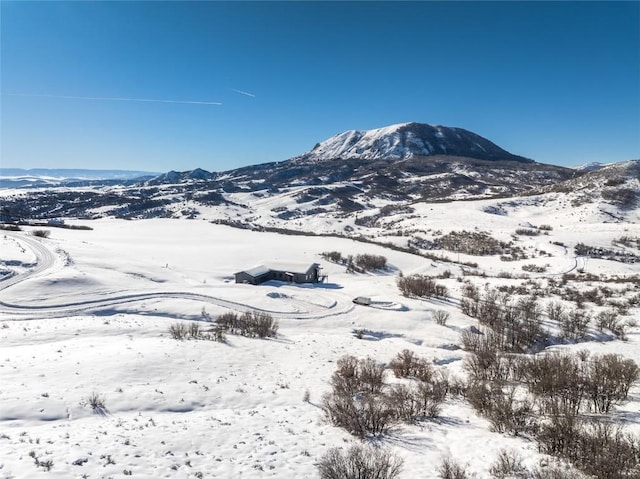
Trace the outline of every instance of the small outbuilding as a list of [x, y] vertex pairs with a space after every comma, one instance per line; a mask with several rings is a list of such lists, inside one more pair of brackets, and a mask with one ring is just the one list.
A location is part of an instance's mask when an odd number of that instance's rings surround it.
[[321, 274], [321, 267], [317, 262], [310, 265], [297, 264], [284, 265], [286, 264], [266, 265], [259, 265], [249, 269], [235, 273], [235, 282], [240, 283], [257, 285], [270, 280], [275, 280], [296, 283], [316, 283], [324, 281], [326, 277]]
[[371, 304], [371, 299], [370, 297], [358, 296], [351, 301], [354, 303], [360, 305], [366, 306], [370, 306]]

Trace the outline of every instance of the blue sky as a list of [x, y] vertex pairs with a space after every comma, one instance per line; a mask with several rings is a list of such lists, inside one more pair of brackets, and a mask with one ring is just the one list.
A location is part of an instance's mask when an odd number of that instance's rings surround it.
[[184, 2], [1, 2], [1, 167], [19, 167], [143, 169], [155, 171], [186, 170], [198, 167], [216, 171], [288, 158], [313, 148], [314, 144], [344, 130], [373, 128], [410, 121], [461, 127], [476, 132], [512, 152], [547, 164], [574, 165], [593, 161], [608, 162], [640, 158], [640, 2]]

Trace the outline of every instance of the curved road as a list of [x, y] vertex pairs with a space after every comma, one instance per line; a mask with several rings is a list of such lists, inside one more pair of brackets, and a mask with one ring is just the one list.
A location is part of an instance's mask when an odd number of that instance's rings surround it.
[[9, 232], [5, 232], [6, 235], [11, 237], [19, 243], [26, 244], [32, 251], [36, 257], [36, 266], [24, 273], [11, 276], [0, 282], [0, 292], [16, 284], [24, 281], [28, 279], [42, 274], [53, 268], [56, 264], [57, 260], [57, 256], [37, 239], [26, 235], [19, 235]]
[[[353, 310], [354, 306], [346, 296], [336, 293], [331, 294], [333, 300], [329, 306], [325, 307], [294, 299], [295, 304], [308, 307], [307, 311], [286, 312], [259, 308], [218, 297], [198, 293], [167, 291], [169, 292], [157, 292], [122, 294], [114, 294], [108, 297], [104, 298], [42, 306], [18, 304], [0, 300], [0, 313], [11, 313], [14, 319], [34, 319], [34, 312], [37, 317], [62, 317], [76, 315], [82, 315], [105, 310], [114, 306], [158, 299], [185, 299], [214, 305], [241, 312], [249, 311], [266, 312], [277, 318], [306, 319], [316, 319], [343, 314]], [[44, 244], [37, 239], [26, 235], [6, 232], [17, 241], [24, 244], [32, 250], [36, 257], [36, 266], [24, 273], [8, 277], [0, 282], [0, 292], [4, 292], [12, 286], [35, 277], [50, 273], [52, 269], [63, 266], [61, 259]]]

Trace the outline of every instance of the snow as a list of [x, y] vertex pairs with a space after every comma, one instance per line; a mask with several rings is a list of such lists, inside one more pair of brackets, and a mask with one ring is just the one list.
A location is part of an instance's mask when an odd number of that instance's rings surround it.
[[430, 154], [433, 149], [430, 145], [426, 145], [410, 131], [403, 135], [398, 131], [410, 123], [401, 123], [370, 130], [352, 130], [338, 134], [322, 142], [307, 154], [316, 160], [340, 158], [362, 158], [366, 159], [389, 158], [408, 158], [417, 154]]
[[[28, 226], [21, 232], [1, 231], [0, 334], [0, 478], [43, 478], [30, 453], [54, 463], [47, 477], [119, 477], [128, 470], [135, 477], [173, 478], [212, 477], [317, 477], [315, 463], [329, 448], [358, 442], [347, 433], [327, 423], [319, 406], [339, 357], [348, 354], [389, 362], [401, 349], [411, 349], [454, 377], [462, 376], [464, 351], [450, 348], [459, 342], [459, 331], [477, 323], [460, 312], [454, 302], [423, 301], [401, 297], [395, 283], [398, 272], [438, 275], [450, 270], [454, 277], [445, 281], [455, 299], [459, 298], [461, 266], [445, 261], [444, 256], [478, 263], [478, 271], [489, 274], [482, 282], [507, 285], [514, 280], [494, 277], [501, 273], [521, 273], [523, 263], [550, 264], [548, 271], [535, 277], [559, 276], [575, 270], [579, 260], [587, 272], [623, 275], [640, 274], [640, 265], [590, 259], [587, 263], [571, 254], [571, 247], [579, 242], [610, 247], [612, 239], [623, 235], [640, 236], [638, 223], [604, 223], [597, 211], [577, 210], [582, 216], [571, 215], [560, 196], [436, 204], [414, 203], [414, 213], [387, 216], [368, 233], [405, 246], [407, 239], [394, 233], [401, 229], [417, 229], [427, 239], [440, 230], [488, 230], [496, 239], [509, 240], [519, 225], [552, 225], [548, 236], [518, 238], [524, 248], [544, 250], [551, 256], [512, 262], [434, 250], [444, 260], [438, 261], [346, 238], [285, 235], [236, 229], [203, 221], [177, 219], [66, 221], [93, 227], [91, 231], [53, 228], [49, 239], [32, 237]], [[533, 441], [490, 432], [488, 424], [461, 399], [448, 399], [440, 419], [413, 425], [400, 425], [378, 441], [406, 460], [400, 478], [437, 478], [437, 463], [447, 455], [466, 465], [476, 477], [488, 477], [488, 469], [502, 447], [516, 449], [531, 466], [541, 458]], [[268, 311], [280, 322], [279, 337], [265, 341], [228, 335], [228, 344], [205, 341], [175, 341], [168, 336], [168, 326], [183, 320], [202, 321], [226, 311]], [[290, 264], [320, 263], [329, 282], [318, 285], [295, 285], [273, 281], [257, 286], [234, 284], [233, 273], [253, 264]], [[386, 256], [390, 270], [356, 275], [319, 256], [324, 251], [340, 251], [344, 256], [366, 253]], [[640, 361], [638, 327], [631, 328], [628, 341], [589, 342], [555, 348], [619, 353]], [[640, 431], [640, 387], [633, 387], [631, 401], [620, 408], [631, 431]], [[356, 227], [351, 218], [310, 218], [301, 220], [310, 231], [330, 231], [339, 224]], [[259, 215], [294, 199], [257, 199]], [[85, 403], [92, 392], [105, 396], [106, 410], [96, 412]], [[447, 326], [438, 326], [431, 317], [434, 311], [443, 309], [452, 314]], [[353, 297], [371, 297], [371, 307], [352, 304]], [[352, 333], [358, 329], [367, 329], [361, 340]], [[640, 319], [636, 308], [630, 317]], [[302, 401], [307, 390], [311, 401]]]

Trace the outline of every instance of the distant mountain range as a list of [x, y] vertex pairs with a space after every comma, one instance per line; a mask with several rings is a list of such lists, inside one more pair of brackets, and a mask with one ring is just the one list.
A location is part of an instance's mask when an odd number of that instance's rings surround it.
[[[152, 176], [145, 172], [66, 170], [44, 170], [53, 178], [65, 172], [76, 178], [61, 183], [65, 188], [26, 189], [24, 194], [4, 197], [4, 213], [7, 218], [94, 217], [111, 216], [130, 218], [165, 217], [199, 217], [254, 227], [303, 228], [303, 223], [316, 216], [346, 217], [379, 209], [381, 205], [408, 211], [420, 202], [502, 198], [536, 194], [573, 192], [580, 197], [580, 203], [602, 201], [627, 210], [636, 202], [639, 160], [612, 165], [592, 164], [577, 169], [544, 164], [508, 152], [485, 138], [464, 129], [416, 123], [403, 123], [373, 130], [344, 132], [323, 141], [307, 152], [285, 161], [254, 165], [223, 172], [211, 172], [201, 169], [180, 172], [174, 171]], [[96, 186], [74, 190], [73, 186]]]
[[141, 180], [150, 178], [161, 174], [157, 172], [122, 170], [65, 169], [47, 169], [43, 168], [33, 169], [7, 168], [0, 168], [0, 188], [41, 187], [48, 187], [81, 183], [85, 184], [108, 183], [113, 183], [132, 180], [136, 179]]

